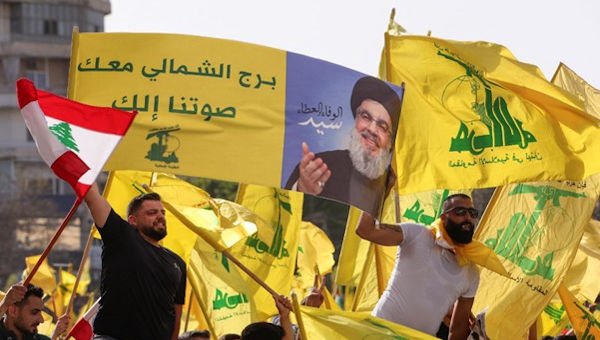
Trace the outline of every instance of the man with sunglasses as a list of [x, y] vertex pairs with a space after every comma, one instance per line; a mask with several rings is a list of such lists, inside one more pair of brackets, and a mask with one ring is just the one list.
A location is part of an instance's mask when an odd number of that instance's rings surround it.
[[450, 307], [455, 304], [450, 323], [449, 340], [467, 339], [469, 332], [469, 316], [479, 281], [479, 272], [473, 263], [459, 264], [455, 248], [471, 243], [478, 214], [469, 196], [462, 194], [448, 196], [442, 205], [438, 235], [434, 235], [425, 225], [412, 223], [390, 224], [378, 224], [370, 215], [363, 213], [356, 229], [357, 234], [364, 239], [385, 246], [399, 246], [393, 271], [386, 289], [373, 311], [373, 315], [434, 335]]
[[365, 76], [355, 83], [350, 100], [350, 104], [354, 119], [354, 125], [350, 134], [348, 149], [313, 153], [306, 142], [302, 143], [302, 158], [288, 179], [285, 188], [346, 202], [373, 213], [380, 205], [387, 183], [387, 171], [391, 160], [395, 134], [398, 124], [401, 101], [396, 91], [383, 81], [372, 76]]

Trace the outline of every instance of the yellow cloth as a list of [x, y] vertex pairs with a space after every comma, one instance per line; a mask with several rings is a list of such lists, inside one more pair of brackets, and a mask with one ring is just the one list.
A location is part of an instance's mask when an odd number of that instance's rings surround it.
[[510, 277], [493, 250], [478, 240], [474, 239], [469, 243], [465, 245], [458, 245], [453, 243], [442, 224], [441, 220], [438, 220], [436, 227], [431, 229], [437, 242], [443, 246], [444, 242], [455, 252], [458, 264], [463, 266], [470, 262], [477, 264], [506, 277]]
[[578, 339], [600, 339], [600, 322], [591, 314], [587, 308], [583, 306], [565, 286], [561, 284], [558, 289], [558, 291], [576, 335]]

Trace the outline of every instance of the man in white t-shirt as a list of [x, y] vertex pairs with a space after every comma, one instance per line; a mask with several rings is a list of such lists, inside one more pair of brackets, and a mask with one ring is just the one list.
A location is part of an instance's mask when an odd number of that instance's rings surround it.
[[[436, 239], [432, 232], [423, 225], [411, 223], [392, 224], [380, 224], [378, 228], [374, 219], [364, 212], [356, 230], [360, 237], [375, 243], [387, 246], [398, 246], [395, 265], [386, 289], [372, 313], [376, 316], [434, 335], [450, 307], [456, 302], [451, 320], [449, 340], [465, 340], [469, 334], [469, 316], [479, 281], [479, 273], [474, 264], [459, 265], [452, 247], [441, 238]], [[469, 196], [462, 194], [450, 195], [444, 202], [440, 218], [442, 228], [455, 245], [471, 243], [478, 213]]]

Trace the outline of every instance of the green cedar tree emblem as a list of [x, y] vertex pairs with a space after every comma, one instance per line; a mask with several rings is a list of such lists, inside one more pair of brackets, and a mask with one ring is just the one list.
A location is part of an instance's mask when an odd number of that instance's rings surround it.
[[68, 123], [62, 122], [49, 127], [50, 131], [56, 136], [63, 145], [68, 148], [74, 151], [80, 151], [77, 145], [75, 140], [72, 135], [71, 127]]

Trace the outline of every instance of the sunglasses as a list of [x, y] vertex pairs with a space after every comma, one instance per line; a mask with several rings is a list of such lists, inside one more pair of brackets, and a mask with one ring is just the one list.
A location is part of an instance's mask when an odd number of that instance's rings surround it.
[[453, 207], [443, 212], [446, 213], [453, 212], [458, 216], [464, 216], [468, 213], [472, 216], [470, 217], [477, 218], [479, 214], [479, 213], [477, 209], [473, 208], [462, 207], [458, 206], [459, 207]]

